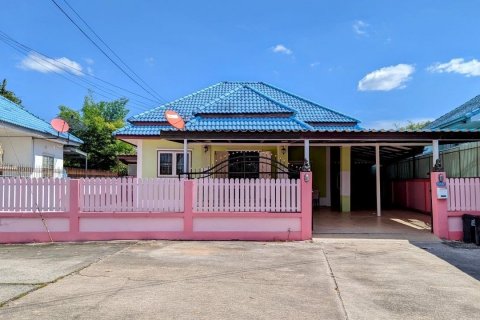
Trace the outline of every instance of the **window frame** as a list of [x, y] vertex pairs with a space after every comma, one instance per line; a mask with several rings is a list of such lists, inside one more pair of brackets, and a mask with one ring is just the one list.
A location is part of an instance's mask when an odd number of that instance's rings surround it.
[[[183, 154], [183, 150], [175, 149], [157, 149], [157, 173], [156, 171], [157, 178], [169, 178], [178, 176], [177, 169], [177, 154]], [[162, 154], [167, 153], [173, 154], [172, 155], [172, 174], [170, 175], [160, 175], [160, 156], [161, 152]], [[187, 151], [188, 157], [188, 164], [187, 162], [188, 167], [187, 170], [190, 170], [192, 166], [192, 152], [193, 151], [189, 150]]]

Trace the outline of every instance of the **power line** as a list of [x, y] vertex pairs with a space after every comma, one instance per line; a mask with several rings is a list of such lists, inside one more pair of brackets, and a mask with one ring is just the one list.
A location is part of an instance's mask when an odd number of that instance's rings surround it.
[[[30, 52], [34, 52], [38, 54], [36, 62], [50, 71], [73, 83], [108, 99], [114, 98], [125, 97], [125, 95], [120, 94], [104, 86], [101, 86], [90, 81], [72, 72], [70, 69], [73, 69], [84, 74], [81, 70], [65, 64], [55, 59], [56, 62], [65, 66], [65, 68], [61, 68], [61, 71], [65, 71], [69, 76], [77, 78], [91, 87], [88, 87], [58, 72], [59, 66], [46, 59], [53, 59], [53, 58], [46, 56], [35, 50], [23, 45], [7, 35], [4, 32], [0, 31], [0, 40], [23, 55], [28, 56]], [[130, 106], [141, 110], [142, 111], [148, 110], [152, 108], [152, 106], [146, 105], [143, 101], [138, 101], [135, 103], [129, 103]], [[96, 77], [95, 78], [111, 85], [130, 92], [130, 91], [122, 88]], [[107, 96], [91, 88], [92, 87], [111, 96]]]
[[166, 102], [168, 101], [165, 99], [160, 95], [147, 83], [131, 68], [128, 65], [119, 55], [117, 55], [115, 51], [104, 41], [100, 35], [96, 33], [94, 29], [88, 24], [72, 6], [65, 0], [62, 0], [86, 26], [100, 41], [125, 67], [132, 73], [147, 87], [160, 98]]
[[135, 79], [123, 68], [115, 61], [96, 43], [70, 16], [55, 0], [51, 0], [60, 11], [71, 21], [88, 40], [93, 44], [118, 68], [129, 78], [150, 95], [161, 102], [162, 98], [158, 96], [157, 96], [147, 89]]

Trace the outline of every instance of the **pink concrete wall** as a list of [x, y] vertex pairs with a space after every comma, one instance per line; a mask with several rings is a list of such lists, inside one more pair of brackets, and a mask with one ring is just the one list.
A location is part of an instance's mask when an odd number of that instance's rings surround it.
[[[194, 180], [185, 180], [184, 185], [184, 212], [79, 212], [79, 184], [77, 180], [70, 180], [70, 195], [69, 212], [55, 212], [43, 213], [44, 222], [38, 213], [27, 212], [23, 213], [15, 212], [0, 213], [0, 243], [31, 242], [49, 242], [50, 238], [54, 241], [70, 241], [134, 239], [205, 240], [254, 240], [261, 241], [304, 240], [311, 239], [312, 235], [312, 178], [310, 173], [301, 173], [301, 212], [283, 212], [279, 213], [259, 212], [193, 212], [193, 204]], [[46, 232], [45, 224], [51, 233]]]
[[392, 203], [399, 206], [415, 210], [426, 213], [431, 213], [431, 204], [430, 181], [429, 179], [410, 179], [406, 180], [392, 181]]
[[440, 175], [443, 175], [444, 179], [447, 183], [446, 188], [448, 189], [448, 182], [445, 172], [431, 172], [431, 185], [433, 198], [432, 203], [433, 231], [435, 235], [442, 239], [451, 240], [463, 240], [463, 228], [462, 215], [465, 214], [480, 216], [480, 211], [448, 211], [448, 200], [444, 199], [437, 199], [437, 189], [438, 187], [436, 183]]

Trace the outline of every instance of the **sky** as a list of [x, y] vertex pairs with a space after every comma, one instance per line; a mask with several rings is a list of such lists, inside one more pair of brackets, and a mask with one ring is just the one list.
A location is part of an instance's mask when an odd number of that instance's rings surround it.
[[[391, 128], [409, 121], [432, 120], [480, 94], [480, 42], [477, 35], [480, 1], [413, 0], [393, 1], [382, 0], [320, 1], [295, 0], [185, 1], [67, 0], [70, 5], [135, 73], [152, 89], [143, 84], [145, 91], [123, 73], [68, 20], [52, 1], [1, 0], [0, 31], [28, 48], [18, 51], [0, 41], [0, 79], [8, 79], [8, 88], [18, 95], [27, 109], [47, 120], [57, 116], [59, 104], [80, 109], [85, 96], [91, 88], [95, 100], [111, 100], [123, 96], [130, 98], [129, 108], [132, 115], [194, 92], [221, 81], [259, 81], [266, 82], [360, 120], [364, 128]], [[99, 90], [97, 77], [122, 88]], [[71, 14], [64, 0], [55, 0]], [[141, 98], [131, 92], [148, 98]]]

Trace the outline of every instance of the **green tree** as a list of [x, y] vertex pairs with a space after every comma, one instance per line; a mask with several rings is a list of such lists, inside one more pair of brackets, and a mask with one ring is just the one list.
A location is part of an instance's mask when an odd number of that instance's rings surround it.
[[407, 124], [403, 126], [395, 125], [396, 129], [399, 130], [419, 130], [424, 128], [430, 124], [432, 122], [430, 121], [422, 121], [418, 122], [408, 121], [408, 124]]
[[[95, 102], [91, 95], [86, 95], [83, 106], [80, 112], [66, 106], [60, 106], [59, 117], [68, 122], [71, 128], [70, 132], [84, 141], [80, 149], [88, 154], [89, 168], [96, 169], [110, 170], [122, 173], [127, 168], [116, 159], [119, 154], [135, 154], [134, 148], [130, 145], [114, 138], [113, 132], [125, 125], [125, 118], [128, 113], [126, 106], [128, 100], [124, 98], [112, 101], [103, 101]], [[67, 165], [82, 167], [84, 162], [79, 159], [69, 159]]]
[[22, 102], [22, 100], [18, 97], [15, 94], [15, 93], [6, 89], [7, 81], [6, 79], [3, 79], [2, 83], [0, 86], [0, 95], [13, 102], [20, 105]]

